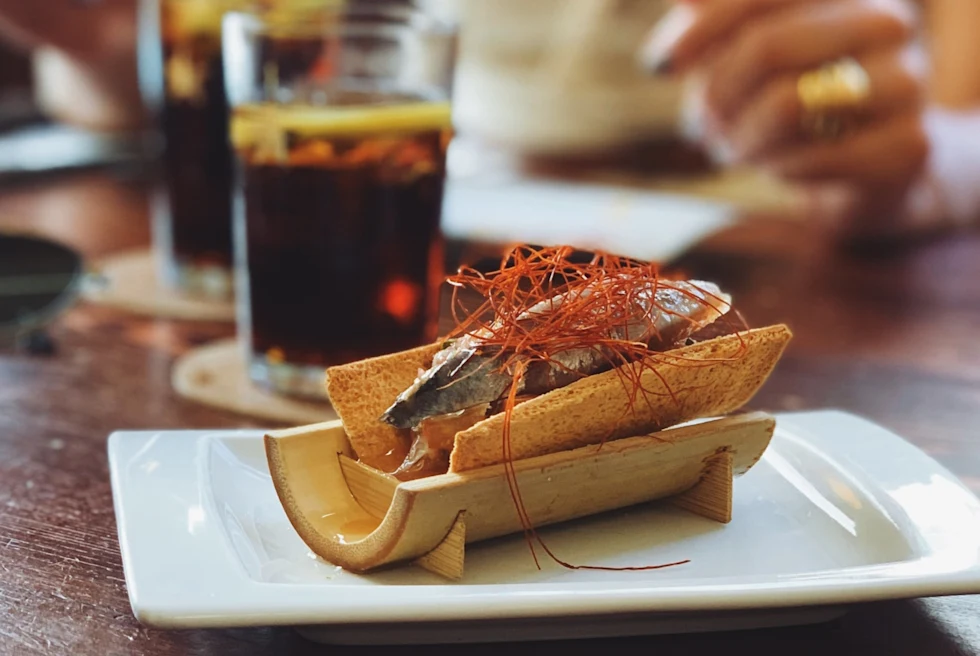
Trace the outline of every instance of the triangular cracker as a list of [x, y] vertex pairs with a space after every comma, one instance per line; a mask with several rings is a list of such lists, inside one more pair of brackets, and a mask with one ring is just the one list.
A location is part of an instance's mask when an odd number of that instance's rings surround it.
[[[651, 392], [648, 404], [641, 395], [630, 412], [628, 391], [631, 386], [615, 371], [589, 376], [563, 387], [519, 404], [512, 413], [510, 431], [511, 459], [517, 460], [598, 443], [606, 439], [614, 439], [648, 433], [697, 418], [722, 415], [736, 410], [749, 401], [773, 370], [791, 336], [788, 326], [776, 325], [718, 338], [658, 354], [656, 364], [642, 373], [643, 387]], [[457, 434], [449, 471], [460, 472], [504, 462], [503, 449], [504, 413], [486, 419]]]
[[410, 437], [406, 431], [400, 431], [381, 421], [381, 416], [401, 392], [410, 386], [421, 369], [428, 367], [434, 354], [440, 350], [441, 344], [436, 343], [401, 352], [376, 357], [328, 368], [326, 374], [326, 390], [332, 404], [343, 424], [352, 448], [361, 462], [384, 471], [392, 471], [403, 461], [410, 445]]
[[[642, 396], [635, 401], [633, 413], [628, 412], [628, 388], [616, 370], [589, 376], [570, 385], [520, 403], [512, 414], [510, 444], [513, 459], [521, 459], [629, 436], [648, 433], [697, 418], [721, 415], [737, 410], [751, 399], [775, 366], [792, 335], [787, 326], [777, 325], [741, 332], [658, 354], [656, 366], [643, 372], [643, 384], [650, 393], [647, 403]], [[441, 344], [430, 345], [330, 368], [327, 372], [327, 391], [349, 438], [352, 449], [363, 463], [389, 472], [400, 464], [410, 445], [410, 435], [381, 421], [380, 416], [415, 379], [420, 368], [427, 368]], [[503, 416], [501, 412], [457, 434], [449, 471], [465, 471], [503, 462]]]

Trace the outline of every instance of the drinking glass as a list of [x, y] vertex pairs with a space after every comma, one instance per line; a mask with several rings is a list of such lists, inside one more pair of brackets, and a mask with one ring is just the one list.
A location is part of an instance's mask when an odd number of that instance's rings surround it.
[[229, 299], [233, 290], [231, 204], [233, 157], [228, 140], [228, 106], [225, 94], [221, 45], [221, 19], [226, 11], [247, 6], [254, 0], [140, 0], [140, 73], [144, 99], [157, 118], [161, 151], [161, 180], [152, 202], [153, 241], [162, 280], [168, 286], [190, 295]]
[[406, 3], [348, 2], [340, 7], [312, 4], [308, 9], [258, 13], [235, 12], [225, 15], [223, 38], [226, 87], [232, 111], [230, 133], [236, 157], [234, 218], [239, 334], [246, 351], [250, 376], [257, 384], [288, 395], [324, 398], [324, 367], [421, 345], [435, 338], [443, 260], [440, 224], [447, 147], [451, 136], [450, 99], [456, 36], [455, 28]]

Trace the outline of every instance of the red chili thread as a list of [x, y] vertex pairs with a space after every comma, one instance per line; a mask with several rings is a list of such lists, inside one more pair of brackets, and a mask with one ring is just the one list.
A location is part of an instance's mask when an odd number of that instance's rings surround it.
[[[447, 280], [453, 286], [451, 310], [457, 326], [449, 338], [477, 338], [484, 352], [494, 354], [499, 370], [511, 373], [512, 381], [505, 403], [502, 448], [507, 484], [535, 565], [540, 569], [535, 543], [555, 562], [565, 568], [607, 571], [638, 571], [659, 569], [684, 564], [690, 560], [646, 566], [616, 567], [571, 564], [556, 556], [540, 537], [530, 518], [519, 488], [511, 443], [511, 422], [520, 382], [531, 362], [553, 362], [548, 354], [579, 348], [596, 348], [624, 384], [628, 401], [625, 415], [630, 413], [641, 395], [649, 406], [653, 397], [663, 397], [665, 392], [648, 389], [643, 383], [644, 372], [652, 372], [675, 404], [679, 399], [655, 365], [664, 363], [680, 366], [703, 366], [732, 361], [744, 354], [746, 344], [736, 329], [741, 345], [734, 357], [694, 359], [652, 349], [645, 343], [610, 337], [613, 328], [644, 320], [652, 328], [656, 312], [673, 313], [655, 303], [655, 293], [659, 287], [668, 287], [716, 310], [725, 302], [702, 289], [704, 299], [675, 284], [661, 273], [656, 263], [646, 263], [599, 251], [585, 264], [568, 260], [575, 250], [568, 246], [541, 248], [517, 246], [507, 252], [498, 270], [486, 274], [465, 266]], [[473, 289], [484, 301], [473, 310], [467, 310], [459, 297], [460, 290]], [[546, 312], [530, 313], [530, 308], [550, 300], [558, 302]], [[639, 291], [649, 289], [649, 299], [638, 300]], [[615, 427], [599, 442], [599, 447], [615, 432]]]

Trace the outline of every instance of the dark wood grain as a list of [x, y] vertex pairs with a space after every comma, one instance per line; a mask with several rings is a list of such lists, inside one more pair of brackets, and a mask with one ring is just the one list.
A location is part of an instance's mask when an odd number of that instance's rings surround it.
[[[188, 348], [231, 333], [227, 325], [171, 322], [137, 317], [81, 304], [62, 317], [52, 330], [58, 351], [47, 358], [0, 352], [0, 654], [300, 654], [336, 652], [308, 642], [287, 628], [164, 632], [141, 627], [131, 615], [122, 572], [106, 462], [105, 436], [118, 429], [257, 426], [251, 419], [194, 405], [174, 395], [168, 382], [173, 359]], [[688, 273], [721, 282], [735, 293], [738, 305], [755, 325], [783, 320], [797, 335], [783, 361], [752, 406], [780, 410], [834, 406], [857, 412], [900, 433], [938, 459], [980, 493], [980, 448], [975, 427], [980, 407], [980, 235], [969, 234], [900, 251], [848, 255], [794, 226], [757, 222], [720, 236], [678, 263]], [[825, 625], [724, 634], [653, 637], [557, 644], [558, 650], [692, 656], [744, 649], [758, 656], [796, 654], [945, 656], [980, 653], [980, 603], [975, 596], [940, 600], [884, 603], [858, 607], [839, 621]], [[0, 191], [0, 227], [41, 232], [81, 249], [89, 258], [148, 242], [145, 189], [138, 183], [92, 175]], [[540, 644], [466, 647], [471, 654], [537, 653]], [[344, 648], [344, 654], [380, 653], [380, 649]], [[459, 653], [459, 647], [433, 647], [431, 654]]]

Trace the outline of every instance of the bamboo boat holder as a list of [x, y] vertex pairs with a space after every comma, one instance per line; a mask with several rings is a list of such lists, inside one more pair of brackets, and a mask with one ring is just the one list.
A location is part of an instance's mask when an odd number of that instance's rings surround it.
[[[463, 576], [465, 544], [524, 531], [508, 487], [504, 464], [460, 473], [450, 473], [404, 482], [356, 461], [341, 422], [333, 421], [267, 433], [264, 441], [274, 485], [290, 522], [311, 550], [327, 561], [354, 572], [368, 572], [381, 567], [408, 562], [455, 581]], [[747, 471], [762, 457], [776, 426], [772, 415], [755, 412], [690, 424], [653, 433], [516, 461], [512, 464], [523, 501], [533, 525], [539, 527], [659, 499], [722, 524], [732, 520], [732, 479]]]

